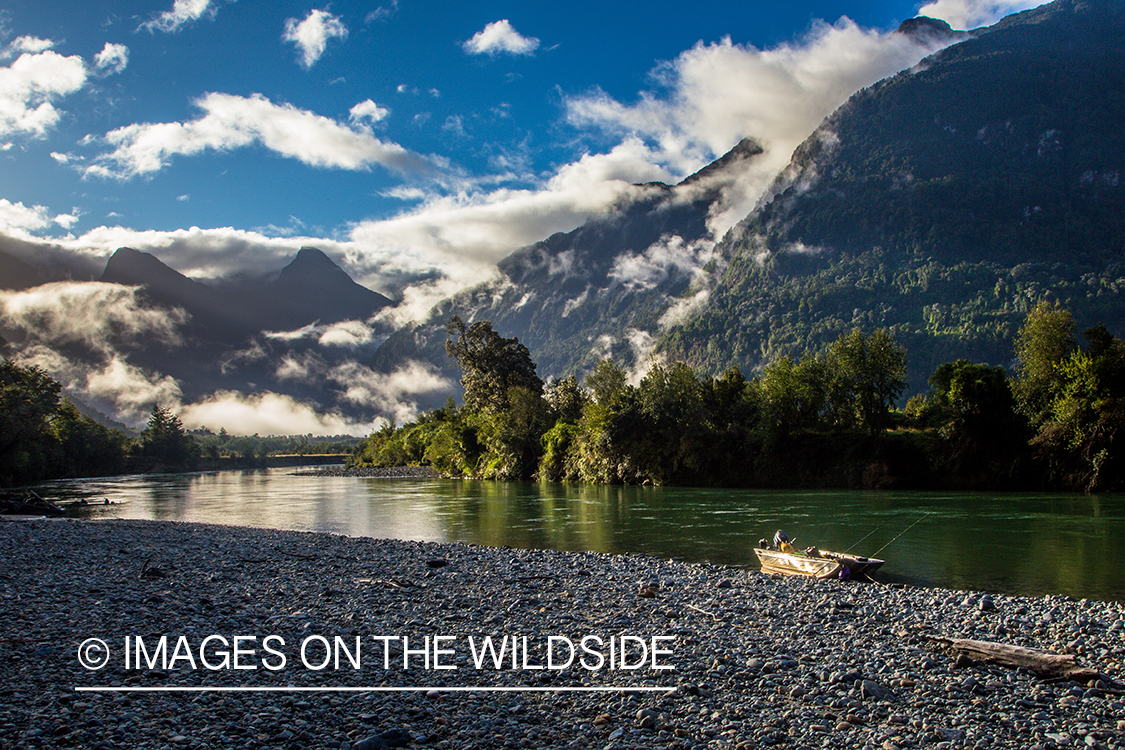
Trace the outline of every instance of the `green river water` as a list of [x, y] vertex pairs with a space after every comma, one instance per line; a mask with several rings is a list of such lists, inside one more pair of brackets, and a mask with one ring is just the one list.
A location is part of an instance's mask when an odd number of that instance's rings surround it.
[[799, 544], [882, 557], [888, 561], [877, 577], [882, 581], [1028, 595], [1059, 594], [1125, 602], [1125, 495], [939, 493], [876, 491], [791, 491], [632, 487], [430, 479], [378, 479], [301, 476], [286, 468], [255, 471], [128, 477], [58, 482], [41, 487], [42, 494], [65, 502], [85, 498], [91, 504], [74, 510], [75, 515], [91, 518], [129, 518], [201, 522], [328, 532], [348, 535], [561, 550], [636, 553], [757, 568], [752, 546], [781, 527]]

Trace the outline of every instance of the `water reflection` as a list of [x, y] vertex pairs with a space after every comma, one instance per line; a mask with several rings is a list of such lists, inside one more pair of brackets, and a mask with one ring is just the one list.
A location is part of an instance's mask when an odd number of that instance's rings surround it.
[[92, 518], [120, 517], [216, 523], [431, 541], [459, 541], [496, 546], [644, 554], [755, 567], [751, 546], [783, 527], [800, 543], [873, 555], [886, 544], [884, 577], [920, 584], [1027, 594], [1063, 593], [1078, 597], [1125, 600], [1125, 584], [1118, 574], [1125, 563], [1125, 550], [1113, 541], [1125, 538], [1125, 497], [1109, 496], [942, 493], [751, 491], [410, 479], [392, 480], [302, 476], [274, 470], [117, 478], [54, 483], [41, 489], [49, 497], [92, 502], [77, 512]]

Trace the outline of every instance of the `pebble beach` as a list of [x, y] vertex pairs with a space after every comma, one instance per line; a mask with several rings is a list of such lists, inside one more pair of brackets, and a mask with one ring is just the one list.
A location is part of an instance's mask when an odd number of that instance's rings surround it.
[[[0, 747], [11, 748], [529, 748], [1125, 748], [1125, 610], [1121, 603], [918, 588], [897, 585], [773, 577], [744, 569], [655, 558], [368, 539], [298, 532], [168, 522], [51, 520], [0, 522]], [[1071, 654], [1101, 675], [1084, 683], [1042, 680], [1030, 671], [959, 660], [935, 644], [934, 637], [975, 639]]]

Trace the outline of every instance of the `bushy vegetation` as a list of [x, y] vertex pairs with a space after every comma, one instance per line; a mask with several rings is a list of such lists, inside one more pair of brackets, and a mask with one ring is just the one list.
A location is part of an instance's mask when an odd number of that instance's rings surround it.
[[128, 439], [123, 433], [105, 427], [83, 415], [68, 401], [61, 397], [61, 385], [40, 368], [18, 365], [7, 358], [0, 363], [0, 486], [8, 486], [54, 476], [85, 476], [120, 472], [124, 469]]
[[0, 364], [0, 487], [26, 484], [52, 478], [116, 475], [124, 472], [183, 471], [234, 465], [248, 467], [263, 465], [268, 456], [282, 454], [343, 454], [352, 451], [359, 439], [349, 436], [315, 437], [311, 435], [285, 436], [232, 436], [224, 432], [186, 431], [179, 417], [160, 405], [154, 406], [144, 430], [135, 438], [83, 415], [62, 393], [62, 385], [37, 366], [24, 366], [4, 358]]
[[[482, 478], [627, 483], [760, 486], [949, 487], [1007, 489], [1038, 487], [1095, 490], [1119, 488], [1123, 478], [1115, 445], [1116, 432], [1125, 422], [1120, 390], [1125, 387], [1125, 344], [1101, 327], [1087, 332], [1090, 345], [1082, 352], [1073, 339], [1073, 323], [1067, 311], [1041, 303], [1028, 314], [1018, 336], [1016, 378], [1009, 378], [1003, 368], [957, 360], [937, 366], [929, 380], [929, 391], [896, 408], [905, 390], [906, 352], [885, 329], [867, 333], [854, 329], [839, 336], [822, 354], [778, 358], [749, 380], [735, 367], [716, 377], [699, 376], [684, 363], [654, 364], [635, 386], [621, 367], [605, 359], [579, 384], [573, 376], [536, 388], [535, 364], [516, 340], [499, 337], [488, 322], [452, 323], [449, 352], [462, 368], [467, 392], [481, 382], [491, 383], [487, 399], [478, 394], [461, 408], [452, 401], [402, 427], [387, 426], [358, 446], [349, 463], [354, 466], [429, 465], [446, 474]], [[486, 357], [477, 345], [498, 350]]]

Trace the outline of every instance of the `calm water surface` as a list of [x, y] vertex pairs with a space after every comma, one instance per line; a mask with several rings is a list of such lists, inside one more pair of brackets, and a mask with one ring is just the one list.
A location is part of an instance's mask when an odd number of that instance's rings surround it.
[[782, 527], [800, 544], [880, 556], [888, 561], [878, 577], [923, 585], [1035, 595], [1058, 594], [1125, 602], [1125, 496], [829, 491], [782, 491], [631, 487], [447, 480], [341, 478], [292, 475], [292, 468], [255, 471], [124, 477], [51, 483], [41, 488], [44, 495], [62, 500], [112, 501], [110, 506], [91, 504], [74, 512], [85, 517], [175, 520], [327, 532], [358, 536], [565, 550], [644, 554], [757, 568], [752, 546]]

